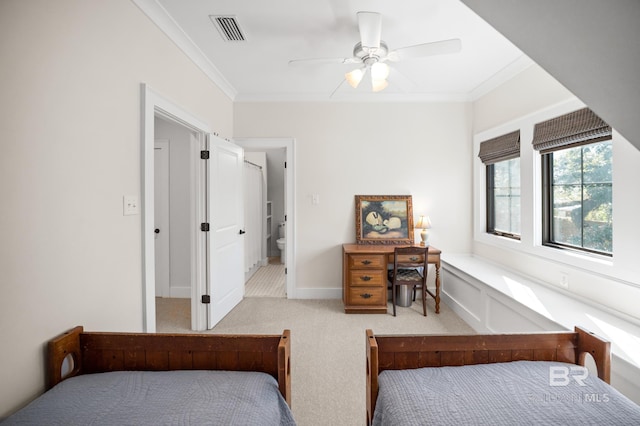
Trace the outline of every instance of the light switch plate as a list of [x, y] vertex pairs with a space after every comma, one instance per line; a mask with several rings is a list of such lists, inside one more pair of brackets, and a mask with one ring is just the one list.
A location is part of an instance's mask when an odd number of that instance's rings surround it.
[[131, 195], [125, 195], [123, 198], [123, 215], [135, 215], [139, 214], [139, 200], [137, 196]]

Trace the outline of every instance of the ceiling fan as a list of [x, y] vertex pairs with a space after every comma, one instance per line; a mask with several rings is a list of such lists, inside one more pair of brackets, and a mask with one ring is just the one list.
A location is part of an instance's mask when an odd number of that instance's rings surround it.
[[316, 63], [355, 64], [359, 66], [345, 74], [345, 79], [353, 88], [357, 88], [360, 83], [368, 72], [370, 73], [373, 93], [385, 89], [388, 85], [387, 79], [390, 72], [390, 68], [387, 62], [398, 62], [403, 60], [443, 54], [456, 53], [461, 50], [461, 39], [451, 39], [426, 43], [389, 50], [388, 46], [381, 38], [381, 14], [376, 12], [360, 11], [357, 15], [360, 40], [353, 48], [353, 56], [349, 58], [331, 58], [301, 59], [289, 61], [289, 65]]

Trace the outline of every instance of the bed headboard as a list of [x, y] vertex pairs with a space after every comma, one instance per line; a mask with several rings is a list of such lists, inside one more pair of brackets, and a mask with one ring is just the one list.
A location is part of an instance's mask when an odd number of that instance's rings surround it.
[[[222, 370], [266, 372], [278, 380], [280, 391], [290, 405], [290, 331], [285, 329], [281, 335], [236, 335], [125, 333], [84, 332], [83, 327], [78, 326], [49, 341], [47, 367], [48, 375], [47, 390], [65, 379], [76, 375], [114, 371]], [[68, 363], [68, 372], [63, 371], [64, 362]]]
[[610, 343], [599, 337], [579, 327], [575, 327], [575, 332], [551, 332], [520, 334], [443, 335], [401, 336], [374, 336], [372, 330], [366, 330], [367, 360], [366, 370], [367, 376], [367, 418], [369, 425], [372, 419], [378, 392], [378, 373], [388, 369], [407, 369], [428, 367], [452, 366], [506, 362], [520, 360], [557, 361], [584, 365], [587, 353], [594, 357], [599, 379], [610, 383]]

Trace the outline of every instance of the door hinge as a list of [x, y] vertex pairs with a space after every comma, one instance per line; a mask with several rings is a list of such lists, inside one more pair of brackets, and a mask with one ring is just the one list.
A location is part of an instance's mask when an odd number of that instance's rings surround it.
[[286, 223], [287, 219], [287, 215], [284, 216], [284, 220]]
[[210, 157], [210, 151], [208, 150], [202, 150], [200, 154], [201, 159], [206, 160], [208, 160]]
[[284, 165], [285, 170], [287, 167], [287, 163], [285, 160]]
[[285, 276], [287, 273], [287, 268], [285, 268], [285, 272], [284, 270]]
[[201, 302], [201, 303], [206, 304], [210, 304], [211, 300], [210, 295], [202, 295]]
[[210, 228], [210, 224], [208, 223], [201, 223], [200, 229], [204, 232], [209, 232]]

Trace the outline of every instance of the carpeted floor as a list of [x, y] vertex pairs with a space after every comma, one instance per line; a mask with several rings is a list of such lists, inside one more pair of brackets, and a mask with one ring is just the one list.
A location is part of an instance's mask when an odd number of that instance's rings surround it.
[[[238, 333], [258, 333], [279, 334], [285, 329], [291, 329], [292, 373], [292, 411], [298, 425], [362, 425], [366, 424], [365, 391], [365, 360], [365, 329], [370, 328], [377, 334], [474, 334], [473, 330], [442, 302], [440, 315], [435, 314], [432, 300], [428, 307], [428, 316], [423, 318], [421, 303], [405, 308], [399, 307], [396, 318], [389, 314], [344, 314], [342, 300], [290, 300], [282, 298], [246, 298], [235, 308], [210, 332], [223, 334]], [[158, 321], [157, 328], [159, 332], [190, 332], [189, 323], [171, 324]], [[158, 314], [160, 319], [163, 310], [169, 308], [158, 304]]]

